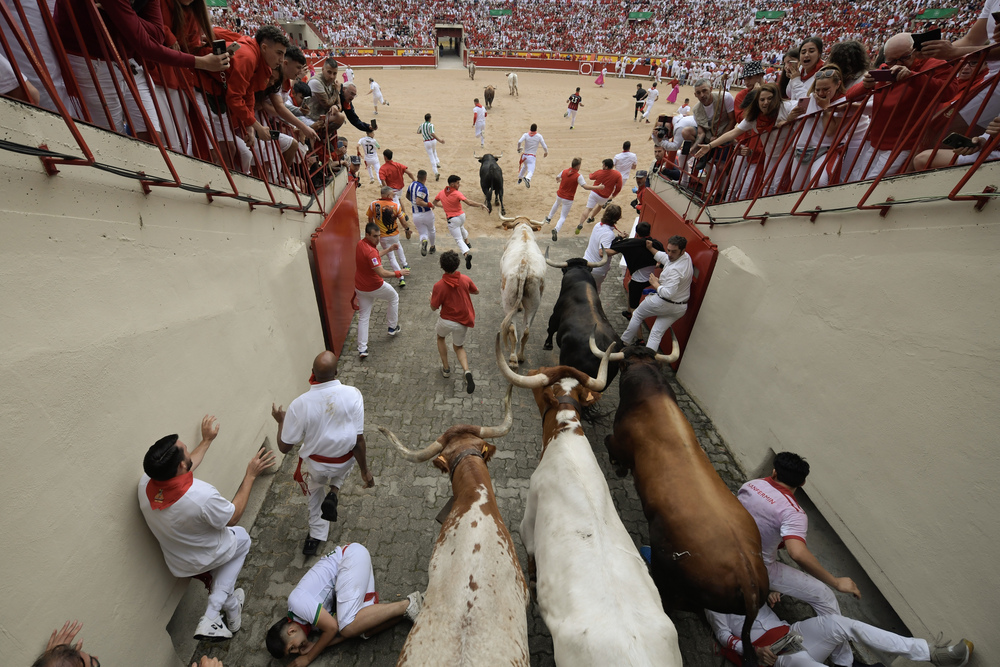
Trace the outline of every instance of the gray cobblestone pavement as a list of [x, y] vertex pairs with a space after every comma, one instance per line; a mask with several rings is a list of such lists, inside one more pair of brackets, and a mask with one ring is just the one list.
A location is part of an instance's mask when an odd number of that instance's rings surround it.
[[[460, 371], [447, 380], [441, 377], [433, 330], [437, 315], [429, 307], [430, 288], [441, 276], [437, 254], [421, 258], [415, 236], [405, 249], [413, 272], [400, 296], [401, 335], [386, 336], [385, 303], [378, 302], [372, 321], [368, 358], [362, 363], [356, 353], [356, 332], [353, 327], [340, 364], [340, 380], [364, 392], [369, 463], [377, 482], [373, 489], [362, 489], [356, 469], [342, 489], [339, 516], [321, 553], [348, 542], [360, 542], [371, 551], [377, 589], [383, 601], [399, 600], [412, 591], [426, 587], [428, 562], [440, 527], [434, 518], [451, 495], [449, 478], [428, 463], [415, 464], [403, 460], [377, 430], [378, 424], [390, 428], [410, 447], [423, 447], [457, 423], [496, 424], [503, 419], [502, 397], [507, 388], [494, 362], [494, 339], [502, 318], [499, 287], [499, 263], [503, 248], [503, 239], [474, 238], [474, 264], [469, 274], [482, 292], [472, 299], [477, 310], [476, 326], [465, 343], [476, 380], [475, 394], [467, 395]], [[195, 654], [219, 657], [229, 667], [259, 667], [281, 664], [268, 655], [262, 641], [267, 628], [286, 613], [287, 595], [317, 558], [305, 558], [300, 552], [307, 533], [307, 504], [292, 476], [297, 458], [293, 455], [285, 458], [250, 532], [254, 543], [239, 581], [247, 596], [242, 629], [229, 643], [200, 645]], [[511, 434], [493, 441], [498, 450], [489, 467], [498, 502], [524, 568], [527, 560], [518, 532], [531, 474], [538, 460], [541, 444], [540, 415], [529, 391], [515, 388], [512, 400], [515, 417]], [[617, 384], [613, 384], [597, 405], [609, 414], [605, 424], [590, 425], [585, 429], [605, 474], [624, 524], [639, 545], [647, 542], [646, 522], [631, 478], [618, 479], [609, 465], [603, 442], [618, 402]], [[353, 640], [328, 650], [314, 665], [379, 666], [395, 664], [411, 624], [405, 622], [367, 641]], [[679, 402], [720, 475], [734, 492], [746, 478], [706, 416], [677, 383], [673, 383]], [[670, 612], [680, 636], [685, 666], [704, 667], [726, 664], [716, 653], [712, 635], [699, 614]], [[526, 369], [558, 364], [558, 350], [542, 351], [549, 313], [558, 295], [561, 271], [549, 269], [542, 303], [528, 343]], [[554, 665], [552, 642], [535, 604], [528, 615], [532, 665]], [[603, 286], [602, 300], [614, 326], [624, 331], [625, 320], [617, 313], [625, 306], [620, 269], [616, 266]], [[579, 236], [567, 234], [551, 249], [553, 259], [582, 256], [590, 229]], [[438, 250], [452, 249], [451, 237], [438, 233]], [[287, 406], [293, 396], [279, 396], [274, 400]], [[803, 609], [790, 609], [792, 617], [804, 617]], [[452, 370], [461, 369], [451, 352]], [[537, 238], [547, 238], [547, 227]]]

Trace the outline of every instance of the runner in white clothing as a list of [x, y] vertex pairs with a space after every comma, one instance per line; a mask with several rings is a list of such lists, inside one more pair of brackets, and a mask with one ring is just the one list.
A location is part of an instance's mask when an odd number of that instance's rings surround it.
[[621, 173], [623, 184], [629, 179], [632, 171], [636, 168], [638, 163], [636, 154], [630, 151], [631, 145], [630, 141], [625, 141], [622, 148], [622, 152], [614, 156], [613, 160], [615, 169]]
[[424, 117], [424, 122], [418, 128], [417, 132], [422, 135], [424, 148], [428, 155], [431, 164], [432, 170], [435, 175], [435, 180], [439, 180], [440, 176], [439, 172], [440, 162], [436, 149], [439, 142], [442, 146], [445, 142], [441, 138], [436, 135], [434, 126], [431, 122], [431, 114], [427, 113]]
[[649, 117], [659, 95], [659, 91], [657, 89], [657, 84], [653, 83], [647, 91], [647, 95], [642, 116], [646, 121], [646, 123], [650, 123]]
[[389, 105], [389, 103], [384, 98], [379, 85], [373, 78], [369, 78], [370, 88], [369, 92], [365, 95], [369, 94], [373, 95], [374, 114], [378, 116], [378, 108], [380, 104]]
[[362, 153], [370, 178], [370, 184], [375, 182], [380, 170], [380, 162], [378, 156], [378, 150], [381, 146], [374, 137], [374, 131], [367, 131], [366, 136], [359, 139], [358, 144]]
[[[607, 257], [618, 253], [610, 249], [612, 242], [624, 235], [619, 232], [615, 225], [621, 218], [621, 207], [615, 204], [610, 204], [605, 207], [601, 220], [593, 229], [584, 257], [589, 263], [602, 262], [606, 255]], [[600, 294], [601, 286], [611, 267], [610, 260], [602, 266], [592, 268], [592, 274], [595, 280], [598, 294]]]
[[474, 98], [474, 114], [473, 125], [475, 132], [475, 136], [481, 140], [481, 147], [485, 147], [485, 132], [487, 112], [481, 105], [479, 98]]
[[[782, 452], [775, 455], [771, 477], [752, 480], [744, 484], [739, 491], [738, 498], [757, 523], [762, 542], [762, 557], [768, 569], [771, 590], [797, 598], [811, 605], [819, 616], [841, 613], [839, 605], [830, 587], [860, 599], [861, 594], [853, 580], [848, 577], [837, 578], [828, 572], [806, 546], [808, 518], [795, 499], [795, 491], [803, 485], [810, 469], [808, 463], [798, 455], [790, 452]], [[802, 571], [777, 561], [777, 551], [783, 543], [789, 555], [802, 569]]]
[[518, 180], [518, 184], [524, 181], [526, 188], [530, 188], [530, 180], [534, 172], [537, 151], [540, 146], [544, 150], [543, 157], [547, 157], [548, 153], [547, 146], [541, 134], [537, 132], [537, 125], [532, 123], [528, 132], [522, 135], [517, 144], [517, 151], [521, 154]]
[[643, 322], [648, 316], [656, 318], [646, 345], [650, 349], [658, 351], [662, 338], [669, 327], [686, 312], [693, 275], [693, 265], [689, 254], [685, 252], [686, 238], [675, 234], [667, 242], [666, 251], [656, 251], [650, 239], [646, 241], [647, 249], [652, 253], [656, 262], [664, 266], [660, 276], [650, 274], [649, 281], [655, 292], [648, 295], [633, 312], [628, 328], [621, 336], [623, 342], [628, 346], [636, 340]]

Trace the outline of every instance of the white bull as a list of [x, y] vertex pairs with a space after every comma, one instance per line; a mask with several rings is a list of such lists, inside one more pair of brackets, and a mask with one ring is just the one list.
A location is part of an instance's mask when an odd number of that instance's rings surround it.
[[532, 389], [543, 420], [543, 455], [530, 480], [529, 491], [520, 533], [529, 558], [529, 572], [536, 571], [538, 605], [553, 639], [555, 663], [573, 667], [628, 665], [632, 667], [682, 667], [676, 629], [663, 610], [660, 596], [644, 562], [618, 515], [606, 481], [581, 426], [579, 409], [595, 402], [606, 382], [608, 358], [605, 354], [596, 380], [571, 367], [542, 368], [529, 376], [518, 376], [503, 363], [499, 335], [496, 344], [497, 363], [504, 375], [514, 384]]
[[506, 75], [506, 78], [508, 83], [510, 95], [515, 95], [519, 96], [518, 87], [518, 77], [516, 73], [511, 72]]
[[[501, 293], [505, 318], [501, 327], [505, 345], [510, 350], [509, 363], [512, 368], [517, 368], [519, 362], [525, 361], [525, 348], [531, 326], [539, 307], [544, 288], [545, 260], [534, 238], [531, 222], [525, 218], [517, 218], [518, 222], [506, 244], [501, 261]], [[519, 339], [514, 319], [518, 313], [522, 314], [521, 323], [522, 331]]]

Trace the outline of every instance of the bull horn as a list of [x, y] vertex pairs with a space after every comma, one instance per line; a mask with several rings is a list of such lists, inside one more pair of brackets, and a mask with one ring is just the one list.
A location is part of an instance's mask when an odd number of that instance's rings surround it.
[[510, 222], [515, 220], [517, 218], [511, 217], [507, 217], [503, 215], [499, 215], [501, 221]]
[[607, 382], [608, 367], [612, 351], [618, 343], [613, 341], [602, 355], [602, 359], [599, 368], [598, 374], [596, 378], [592, 378], [588, 377], [585, 383], [585, 387], [590, 390], [596, 392], [601, 392], [605, 389]]
[[480, 156], [476, 155], [474, 150], [473, 155], [474, 159], [480, 159]]
[[503, 357], [501, 347], [501, 334], [497, 333], [495, 349], [497, 364], [505, 378], [508, 382], [519, 387], [531, 389], [540, 388], [547, 386], [549, 382], [548, 377], [543, 373], [539, 373], [529, 376], [521, 376], [509, 368]]
[[[590, 348], [592, 353], [599, 358], [601, 358], [606, 354], [597, 346], [594, 334], [591, 334], [590, 341]], [[609, 361], [621, 362], [624, 358], [624, 352], [614, 352], [609, 354]]]
[[407, 449], [399, 440], [396, 435], [386, 428], [382, 426], [378, 426], [378, 430], [387, 437], [405, 459], [412, 462], [424, 462], [440, 454], [444, 447], [443, 443], [437, 440], [420, 451]]
[[655, 357], [657, 361], [670, 364], [675, 362], [679, 359], [680, 353], [680, 348], [679, 343], [672, 329], [671, 328], [672, 340], [672, 351], [670, 355], [656, 354]]
[[502, 150], [500, 154], [500, 155], [495, 157], [497, 160], [501, 159], [503, 155]]
[[547, 246], [544, 256], [546, 263], [550, 266], [556, 268], [566, 268], [569, 264], [565, 262], [559, 263], [551, 260], [548, 258], [550, 246]]
[[534, 220], [530, 220], [530, 222], [536, 225], [542, 226], [546, 223], [540, 221]]
[[511, 406], [511, 397], [513, 385], [509, 384], [505, 397], [505, 417], [503, 422], [499, 426], [485, 427], [481, 427], [479, 437], [483, 439], [497, 438], [505, 436], [510, 431], [513, 421], [513, 414]]
[[605, 252], [604, 256], [600, 262], [588, 262], [587, 266], [591, 268], [596, 268], [601, 267], [607, 264], [610, 260], [610, 254], [606, 253]]

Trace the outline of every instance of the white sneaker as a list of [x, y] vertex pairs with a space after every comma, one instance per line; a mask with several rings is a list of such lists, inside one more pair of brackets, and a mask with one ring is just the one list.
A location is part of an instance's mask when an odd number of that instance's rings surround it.
[[409, 604], [403, 615], [412, 622], [414, 622], [419, 614], [422, 607], [424, 595], [419, 591], [415, 591], [408, 595]]
[[230, 639], [233, 635], [219, 616], [214, 619], [210, 619], [206, 616], [202, 616], [199, 622], [194, 635], [195, 639], [201, 641], [218, 642]]
[[241, 588], [237, 588], [226, 602], [234, 602], [235, 604], [231, 606], [224, 606], [224, 611], [226, 615], [226, 624], [231, 633], [235, 633], [241, 629], [241, 615], [245, 599], [245, 591]]

